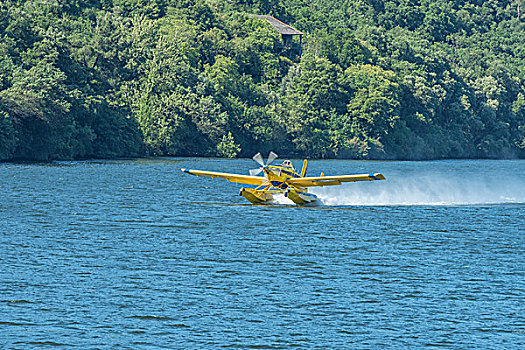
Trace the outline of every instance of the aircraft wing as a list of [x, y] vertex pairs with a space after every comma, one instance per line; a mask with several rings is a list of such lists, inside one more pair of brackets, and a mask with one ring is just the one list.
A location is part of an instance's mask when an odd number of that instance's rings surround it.
[[349, 175], [331, 176], [309, 177], [293, 178], [288, 180], [287, 183], [291, 184], [298, 187], [328, 186], [336, 185], [340, 185], [344, 182], [372, 181], [377, 180], [385, 180], [385, 176], [380, 173], [372, 173], [370, 174], [361, 174]]
[[221, 178], [233, 183], [238, 183], [252, 185], [260, 185], [265, 184], [268, 182], [266, 178], [261, 176], [255, 176], [245, 175], [226, 173], [206, 171], [187, 169], [182, 168], [182, 171], [186, 173], [191, 175], [207, 177], [216, 178]]

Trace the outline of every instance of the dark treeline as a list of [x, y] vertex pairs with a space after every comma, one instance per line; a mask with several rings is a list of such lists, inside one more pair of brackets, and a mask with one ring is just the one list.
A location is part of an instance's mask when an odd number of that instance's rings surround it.
[[[381, 159], [420, 159], [482, 157], [525, 157], [525, 0], [384, 0], [60, 0], [0, 1], [0, 160], [19, 159], [45, 160], [154, 155], [247, 156], [271, 150], [287, 156]], [[296, 43], [288, 48], [270, 24], [247, 14], [270, 14], [304, 32], [302, 52]]]

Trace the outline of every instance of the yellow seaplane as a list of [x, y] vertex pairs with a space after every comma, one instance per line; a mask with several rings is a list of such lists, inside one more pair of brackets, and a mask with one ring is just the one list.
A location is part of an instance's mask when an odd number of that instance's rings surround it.
[[[230, 182], [256, 186], [255, 188], [241, 188], [240, 195], [249, 201], [254, 204], [261, 204], [273, 201], [273, 195], [278, 194], [282, 194], [298, 205], [303, 205], [315, 202], [318, 199], [316, 195], [308, 192], [308, 187], [317, 187], [339, 185], [345, 182], [372, 181], [377, 180], [385, 180], [385, 177], [380, 173], [347, 175], [325, 176], [323, 172], [317, 177], [306, 177], [307, 165], [307, 160], [303, 160], [303, 165], [301, 171], [297, 172], [290, 160], [285, 160], [279, 165], [270, 165], [278, 156], [274, 152], [270, 152], [266, 164], [261, 154], [257, 153], [252, 159], [261, 166], [257, 169], [251, 169], [249, 175], [185, 169], [180, 169], [184, 172], [191, 175], [224, 179]], [[262, 172], [264, 176], [257, 176]]]

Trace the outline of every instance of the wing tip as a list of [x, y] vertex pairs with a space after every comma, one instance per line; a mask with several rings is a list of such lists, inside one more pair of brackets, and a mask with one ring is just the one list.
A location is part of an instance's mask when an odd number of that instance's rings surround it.
[[368, 175], [370, 176], [369, 177], [373, 179], [374, 180], [386, 180], [386, 178], [383, 174], [379, 173], [372, 173]]

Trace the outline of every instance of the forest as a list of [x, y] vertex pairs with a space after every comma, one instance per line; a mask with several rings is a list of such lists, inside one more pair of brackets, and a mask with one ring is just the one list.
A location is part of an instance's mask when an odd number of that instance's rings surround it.
[[[25, 160], [38, 161], [151, 156], [196, 156], [247, 157], [272, 150], [286, 157], [413, 160], [455, 158], [525, 158], [525, 0], [109, 0], [0, 0], [0, 161]], [[301, 46], [297, 36], [290, 46], [268, 22], [253, 15], [271, 15], [304, 33]]]

